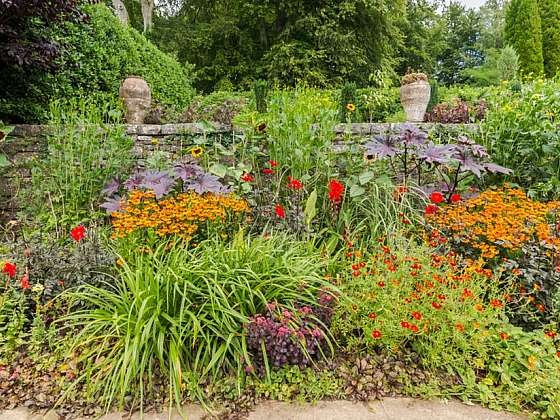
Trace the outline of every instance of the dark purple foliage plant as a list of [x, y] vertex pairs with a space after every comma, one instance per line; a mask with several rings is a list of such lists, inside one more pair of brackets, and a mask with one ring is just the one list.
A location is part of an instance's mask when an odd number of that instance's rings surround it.
[[391, 132], [377, 136], [365, 145], [365, 154], [368, 161], [377, 160], [387, 161], [396, 181], [405, 185], [414, 184], [418, 187], [427, 191], [436, 189], [447, 194], [448, 201], [464, 182], [471, 180], [475, 178], [480, 179], [486, 173], [512, 174], [511, 170], [488, 161], [490, 157], [485, 148], [465, 136], [459, 136], [454, 143], [442, 144], [437, 144], [428, 138], [427, 134], [416, 126], [406, 125], [398, 132]]

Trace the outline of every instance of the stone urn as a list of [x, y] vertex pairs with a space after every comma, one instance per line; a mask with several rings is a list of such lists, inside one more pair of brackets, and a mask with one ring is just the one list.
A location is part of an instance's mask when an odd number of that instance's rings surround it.
[[134, 76], [128, 76], [123, 82], [119, 90], [119, 96], [123, 102], [126, 108], [126, 122], [129, 124], [143, 124], [146, 116], [151, 107], [151, 91], [146, 81], [140, 77]]
[[417, 80], [410, 83], [406, 83], [401, 86], [400, 91], [401, 102], [405, 112], [406, 116], [408, 122], [423, 122], [426, 111], [430, 100], [431, 88], [427, 80]]

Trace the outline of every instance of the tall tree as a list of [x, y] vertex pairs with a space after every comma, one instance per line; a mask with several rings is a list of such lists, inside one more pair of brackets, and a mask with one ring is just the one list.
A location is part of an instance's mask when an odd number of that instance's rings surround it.
[[184, 0], [179, 12], [162, 20], [156, 13], [154, 29], [150, 36], [163, 50], [176, 53], [180, 60], [197, 65], [198, 87], [207, 91], [219, 84], [232, 82], [234, 86], [247, 87], [253, 79], [264, 78], [276, 81], [284, 85], [292, 85], [301, 81], [318, 86], [324, 86], [352, 81], [360, 85], [368, 84], [368, 76], [378, 68], [390, 72], [396, 67], [398, 53], [402, 40], [399, 25], [405, 15], [405, 0], [205, 0]]
[[519, 56], [519, 62], [521, 73], [539, 75], [544, 72], [541, 22], [537, 0], [512, 0], [507, 9], [506, 14], [505, 39], [506, 44], [512, 46], [516, 51]]
[[485, 57], [479, 46], [479, 40], [481, 29], [480, 17], [473, 9], [467, 9], [460, 3], [456, 1], [452, 1], [444, 10], [435, 37], [441, 39], [437, 59], [437, 66], [436, 75], [438, 80], [446, 84], [462, 83], [466, 81], [467, 77], [463, 73], [465, 69], [479, 66], [484, 63]]
[[542, 30], [542, 39], [544, 66], [545, 74], [549, 77], [555, 76], [560, 70], [560, 0], [539, 0], [539, 5]]
[[397, 69], [397, 73], [402, 75], [409, 68], [431, 74], [435, 72], [437, 49], [441, 43], [434, 38], [436, 26], [439, 18], [438, 9], [441, 5], [440, 1], [420, 0], [407, 0], [406, 5], [406, 18], [401, 22], [400, 27], [404, 38], [402, 47], [399, 53], [400, 59], [400, 63]]

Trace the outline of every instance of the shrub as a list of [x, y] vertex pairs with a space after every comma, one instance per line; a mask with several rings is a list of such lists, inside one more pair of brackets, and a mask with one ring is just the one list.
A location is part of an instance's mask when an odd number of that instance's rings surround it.
[[60, 27], [55, 40], [65, 46], [63, 53], [56, 64], [60, 70], [53, 74], [41, 74], [31, 79], [29, 75], [13, 72], [4, 84], [7, 88], [6, 101], [0, 104], [0, 119], [22, 120], [32, 122], [45, 120], [41, 109], [47, 106], [49, 100], [71, 98], [82, 95], [101, 93], [110, 98], [117, 98], [121, 82], [129, 75], [136, 75], [145, 78], [152, 91], [152, 99], [162, 105], [182, 110], [189, 104], [194, 92], [190, 85], [186, 69], [169, 56], [160, 51], [140, 34], [129, 27], [122, 25], [106, 6], [98, 4], [84, 7], [84, 11], [90, 16], [89, 22], [84, 24], [76, 24], [68, 22]]
[[455, 106], [447, 103], [443, 104], [439, 104], [434, 107], [431, 112], [427, 112], [425, 116], [425, 121], [428, 122], [446, 124], [467, 124], [482, 120], [486, 112], [486, 104], [484, 101], [480, 101], [476, 106], [472, 108], [464, 101], [457, 101]]
[[233, 125], [234, 118], [246, 109], [248, 100], [244, 95], [229, 92], [217, 91], [203, 97], [196, 96], [188, 107], [180, 117], [180, 122], [212, 121], [227, 125]]
[[209, 376], [215, 379], [222, 371], [237, 373], [239, 380], [251, 357], [243, 331], [251, 316], [265, 312], [269, 302], [294, 312], [297, 305], [313, 307], [319, 294], [328, 284], [323, 279], [326, 262], [311, 243], [295, 242], [284, 236], [249, 239], [238, 236], [228, 244], [215, 240], [201, 243], [194, 251], [183, 244], [162, 242], [155, 248], [139, 252], [137, 247], [128, 243], [121, 251], [123, 265], [116, 279], [107, 279], [107, 289], [88, 285], [70, 293], [69, 297], [75, 302], [85, 302], [87, 307], [69, 314], [64, 321], [73, 326], [75, 333], [74, 350], [80, 350], [83, 375], [78, 380], [87, 384], [89, 393], [101, 397], [108, 408], [115, 399], [122, 405], [127, 394], [141, 404], [152, 391], [150, 385], [157, 371], [168, 378], [169, 391], [178, 405], [186, 388], [200, 396], [199, 379]]
[[499, 58], [497, 63], [497, 67], [500, 74], [500, 79], [502, 80], [511, 81], [516, 80], [519, 66], [519, 57], [514, 49], [510, 46], [505, 46], [502, 50]]
[[254, 82], [252, 87], [254, 98], [256, 106], [256, 110], [260, 113], [267, 113], [267, 98], [269, 89], [269, 85], [268, 81], [264, 80], [258, 80]]
[[[488, 110], [485, 118], [481, 125], [481, 134], [479, 142], [485, 146], [495, 162], [510, 168], [515, 172], [504, 179], [528, 189], [530, 197], [554, 198], [560, 191], [560, 135], [557, 129], [557, 121], [560, 114], [560, 99], [556, 93], [558, 86], [557, 82], [539, 80], [521, 86], [515, 82], [510, 85], [511, 90], [504, 89], [507, 85], [488, 100]], [[500, 182], [505, 177], [501, 176], [487, 179], [492, 183]]]

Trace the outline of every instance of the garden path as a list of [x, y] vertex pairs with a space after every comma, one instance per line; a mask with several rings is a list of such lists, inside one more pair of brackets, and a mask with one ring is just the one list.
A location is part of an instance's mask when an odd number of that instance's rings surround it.
[[[345, 401], [320, 402], [316, 405], [306, 404], [274, 402], [267, 402], [259, 404], [248, 416], [248, 420], [524, 420], [529, 417], [503, 412], [497, 412], [475, 405], [467, 405], [457, 401], [428, 401], [409, 398], [386, 398], [382, 401], [373, 401], [369, 403], [358, 404]], [[54, 413], [50, 413], [45, 416], [31, 413], [26, 409], [22, 408], [14, 410], [0, 412], [0, 420], [58, 420], [58, 416]], [[188, 420], [201, 420], [204, 414], [198, 406], [187, 407]], [[141, 417], [136, 414], [131, 417], [125, 416], [119, 413], [114, 413], [102, 417], [100, 420], [117, 420], [126, 419], [137, 420]], [[144, 420], [168, 420], [168, 414], [164, 413], [144, 414]], [[180, 415], [173, 414], [171, 420], [180, 420]]]

